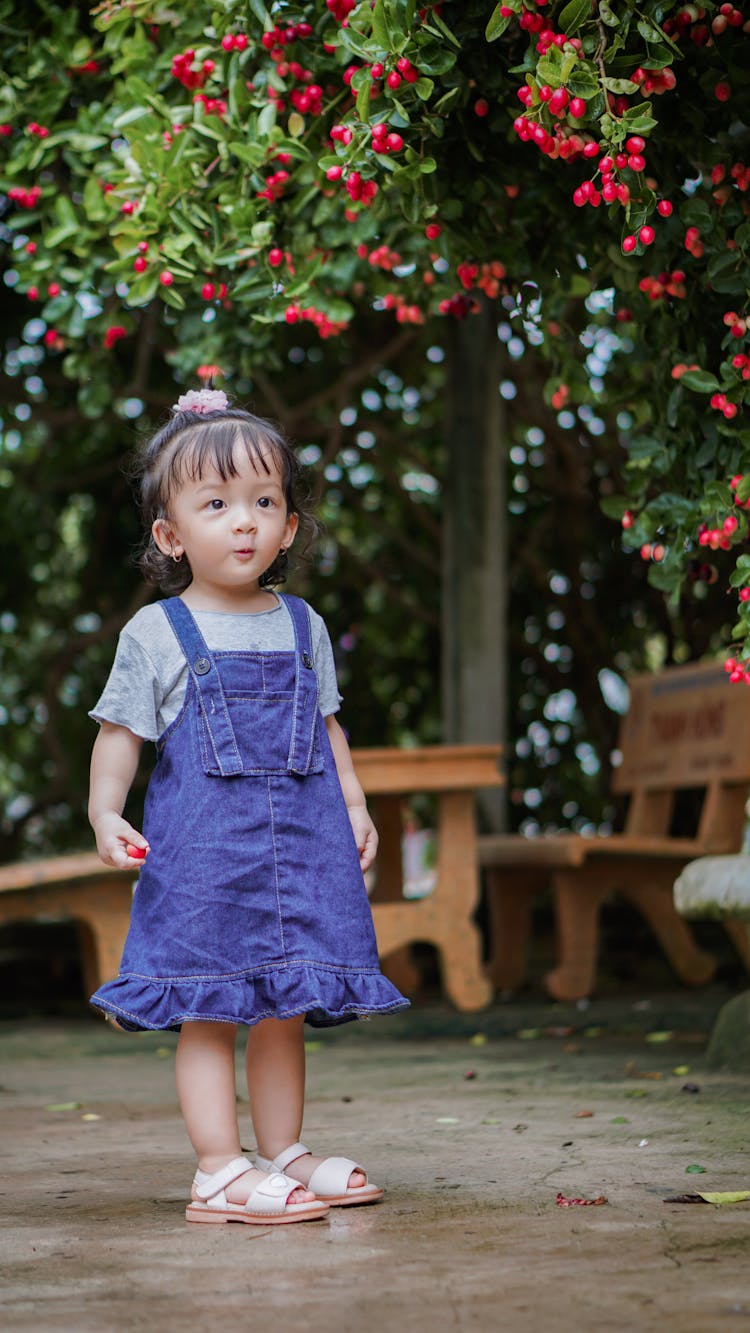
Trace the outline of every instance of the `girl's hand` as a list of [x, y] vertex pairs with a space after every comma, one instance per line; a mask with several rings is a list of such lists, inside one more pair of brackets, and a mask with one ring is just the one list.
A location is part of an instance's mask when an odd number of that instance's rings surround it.
[[378, 845], [378, 835], [368, 811], [365, 805], [348, 806], [348, 811], [360, 859], [360, 869], [364, 872], [374, 863]]
[[[118, 869], [130, 868], [141, 865], [149, 850], [149, 846], [142, 834], [115, 812], [106, 812], [98, 817], [93, 827], [95, 835], [98, 854], [104, 863]], [[140, 849], [142, 855], [136, 857], [128, 852], [129, 847]]]

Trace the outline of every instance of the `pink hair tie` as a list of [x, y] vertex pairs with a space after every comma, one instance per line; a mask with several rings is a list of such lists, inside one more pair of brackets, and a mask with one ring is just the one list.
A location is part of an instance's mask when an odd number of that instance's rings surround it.
[[171, 409], [174, 415], [180, 412], [193, 412], [201, 415], [213, 412], [226, 410], [229, 406], [229, 401], [226, 394], [221, 390], [203, 388], [199, 390], [192, 390], [180, 396]]

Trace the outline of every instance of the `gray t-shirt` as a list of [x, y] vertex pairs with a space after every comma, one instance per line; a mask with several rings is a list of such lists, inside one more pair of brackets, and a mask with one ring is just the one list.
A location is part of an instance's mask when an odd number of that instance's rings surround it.
[[[145, 740], [157, 740], [179, 713], [185, 698], [188, 676], [187, 662], [169, 621], [158, 602], [142, 608], [122, 629], [113, 666], [101, 697], [88, 715], [98, 722], [108, 721], [125, 727]], [[293, 651], [295, 647], [294, 629], [290, 613], [280, 598], [274, 608], [256, 613], [192, 612], [210, 651]], [[319, 681], [319, 706], [323, 717], [336, 712], [340, 704], [331, 643], [324, 621], [309, 607], [314, 665]]]

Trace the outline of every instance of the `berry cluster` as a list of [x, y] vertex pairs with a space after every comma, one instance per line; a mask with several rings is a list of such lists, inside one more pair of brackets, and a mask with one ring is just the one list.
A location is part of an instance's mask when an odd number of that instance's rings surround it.
[[356, 6], [357, 0], [326, 0], [326, 6], [336, 21], [340, 24], [345, 23], [349, 15]]
[[702, 523], [697, 530], [698, 544], [703, 547], [708, 547], [712, 550], [730, 550], [733, 543], [731, 539], [738, 529], [738, 520], [734, 515], [730, 515], [724, 521], [721, 528], [712, 528], [706, 523]]
[[723, 317], [723, 322], [729, 329], [732, 336], [736, 338], [740, 338], [744, 337], [747, 330], [747, 321], [745, 317], [739, 315], [734, 311], [729, 311]]
[[227, 102], [221, 98], [212, 98], [202, 93], [197, 93], [193, 99], [193, 103], [202, 103], [206, 115], [216, 114], [220, 119], [227, 114]]
[[48, 128], [32, 121], [27, 125], [26, 129], [28, 134], [44, 139], [48, 137], [50, 133]]
[[670, 298], [681, 299], [686, 298], [685, 275], [684, 270], [674, 270], [670, 272], [665, 271], [659, 274], [658, 277], [646, 276], [639, 281], [639, 288], [653, 302]]
[[465, 319], [468, 315], [476, 312], [479, 307], [476, 301], [464, 293], [459, 293], [452, 297], [441, 300], [438, 307], [441, 314], [448, 315], [459, 320]]
[[363, 243], [357, 247], [356, 252], [359, 258], [366, 259], [372, 267], [377, 267], [390, 272], [402, 262], [402, 258], [397, 252], [390, 250], [386, 244], [382, 244], [370, 251], [367, 245]]
[[105, 331], [103, 339], [103, 344], [105, 349], [109, 350], [115, 345], [117, 341], [127, 336], [127, 330], [122, 325], [110, 325]]
[[395, 310], [397, 323], [421, 324], [425, 323], [425, 317], [420, 307], [414, 304], [408, 304], [403, 296], [388, 292], [382, 299], [384, 310]]
[[750, 357], [742, 353], [735, 355], [732, 359], [732, 364], [735, 369], [741, 371], [741, 377], [744, 381], [750, 379]]
[[[746, 192], [750, 187], [750, 168], [739, 162], [735, 162], [730, 169], [730, 177], [740, 192]], [[716, 186], [721, 186], [726, 179], [727, 167], [723, 164], [716, 164], [711, 171], [711, 183]], [[729, 196], [726, 186], [720, 193], [717, 189], [713, 197], [722, 204]]]
[[282, 168], [265, 178], [265, 184], [264, 188], [256, 192], [256, 198], [264, 198], [273, 203], [282, 197], [286, 183], [289, 178], [289, 173]]
[[337, 335], [347, 327], [347, 321], [333, 321], [323, 312], [312, 307], [301, 307], [292, 303], [285, 312], [285, 321], [289, 324], [294, 324], [301, 320], [312, 323], [323, 340]]
[[[263, 34], [261, 41], [262, 46], [269, 52], [271, 59], [277, 62], [284, 58], [284, 46], [292, 43], [299, 38], [309, 37], [312, 33], [312, 28], [307, 22], [302, 23], [292, 24], [283, 29], [277, 26]], [[235, 37], [235, 48], [237, 40]]]
[[29, 189], [21, 187], [12, 187], [7, 191], [8, 197], [11, 201], [16, 203], [21, 207], [28, 209], [32, 209], [36, 207], [42, 192], [40, 186], [35, 185]]
[[733, 419], [738, 413], [738, 405], [728, 400], [724, 393], [719, 392], [712, 395], [710, 399], [710, 406], [714, 409], [720, 411], [727, 420]]
[[387, 124], [383, 122], [378, 122], [371, 127], [372, 145], [375, 152], [385, 155], [400, 152], [404, 146], [403, 136], [396, 132], [389, 132]]
[[247, 49], [249, 42], [247, 35], [243, 33], [237, 34], [226, 34], [222, 39], [221, 43], [222, 49], [226, 52], [230, 52], [234, 50], [243, 51]]
[[733, 683], [743, 682], [750, 685], [750, 672], [737, 659], [730, 657], [724, 662], [724, 670], [729, 673], [729, 680]]
[[687, 229], [684, 240], [684, 246], [693, 257], [700, 258], [704, 255], [704, 246], [701, 240], [701, 233], [698, 227], [692, 226]]
[[676, 85], [676, 77], [671, 67], [645, 70], [639, 66], [630, 76], [631, 81], [637, 84], [646, 96], [655, 95], [661, 95], [674, 89]]
[[193, 69], [193, 64], [195, 60], [195, 50], [189, 49], [184, 52], [173, 57], [171, 68], [172, 75], [182, 83], [187, 89], [192, 90], [202, 88], [215, 68], [215, 62], [207, 58], [197, 69]]
[[223, 300], [227, 297], [228, 291], [226, 283], [215, 284], [211, 281], [206, 281], [201, 288], [201, 296], [203, 300], [209, 302], [215, 299]]
[[639, 553], [642, 560], [647, 561], [652, 561], [656, 563], [661, 563], [664, 559], [666, 555], [666, 547], [661, 543], [646, 543], [641, 546]]

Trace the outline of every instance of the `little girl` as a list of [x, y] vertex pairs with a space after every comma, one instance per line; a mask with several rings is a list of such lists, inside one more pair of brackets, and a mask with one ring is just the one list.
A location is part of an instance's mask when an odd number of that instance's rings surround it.
[[[192, 1222], [286, 1223], [324, 1217], [331, 1206], [372, 1203], [383, 1195], [354, 1160], [314, 1157], [300, 1141], [304, 1098], [303, 1021], [320, 1027], [401, 1008], [408, 1003], [380, 972], [363, 874], [375, 857], [377, 838], [343, 733], [334, 716], [340, 701], [326, 625], [305, 602], [270, 590], [284, 578], [288, 550], [300, 526], [312, 525], [301, 499], [301, 470], [287, 441], [269, 423], [231, 406], [223, 392], [205, 389], [181, 396], [168, 423], [147, 443], [139, 459], [142, 510], [150, 537], [140, 565], [147, 579], [173, 595], [141, 609], [122, 630], [112, 672], [92, 716], [101, 726], [92, 754], [89, 815], [101, 859], [115, 868], [141, 868], [119, 977], [99, 988], [91, 1001], [122, 1029], [179, 1029], [176, 1074], [181, 1110], [199, 1162], [185, 1216]], [[234, 1054], [237, 1024], [248, 1025], [247, 1080], [258, 1153], [255, 1164], [242, 1154], [236, 1107]], [[143, 834], [121, 816], [145, 739], [155, 741], [158, 759], [146, 795]]]

